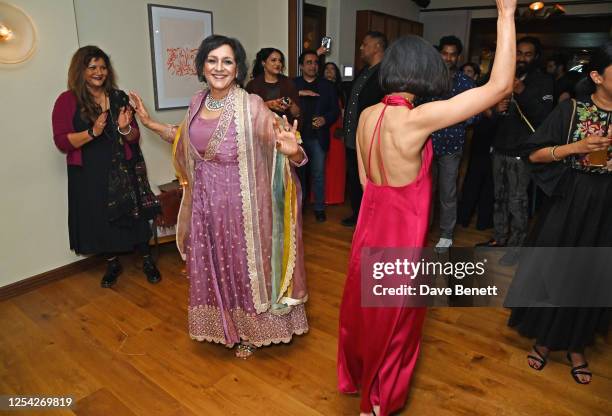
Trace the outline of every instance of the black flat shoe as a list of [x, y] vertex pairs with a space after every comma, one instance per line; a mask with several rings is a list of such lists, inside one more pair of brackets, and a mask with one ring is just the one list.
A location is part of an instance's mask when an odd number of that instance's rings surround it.
[[326, 215], [325, 211], [315, 211], [314, 214], [315, 214], [315, 218], [317, 222], [325, 222], [326, 220]]
[[107, 269], [104, 275], [101, 280], [100, 284], [102, 288], [109, 288], [113, 286], [116, 282], [118, 278], [122, 271], [122, 267], [118, 259], [115, 259], [111, 261], [107, 261]]
[[161, 282], [161, 275], [155, 264], [150, 256], [146, 256], [143, 261], [143, 270], [146, 276], [149, 283], [154, 284]]
[[344, 226], [351, 227], [356, 225], [357, 219], [355, 216], [351, 216], [342, 220], [341, 223]]

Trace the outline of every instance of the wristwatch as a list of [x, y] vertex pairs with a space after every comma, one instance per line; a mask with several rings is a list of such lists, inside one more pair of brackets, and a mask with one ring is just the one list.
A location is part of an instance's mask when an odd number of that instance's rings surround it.
[[87, 131], [88, 135], [93, 139], [97, 138], [98, 136], [95, 135], [93, 131], [93, 127], [90, 127]]

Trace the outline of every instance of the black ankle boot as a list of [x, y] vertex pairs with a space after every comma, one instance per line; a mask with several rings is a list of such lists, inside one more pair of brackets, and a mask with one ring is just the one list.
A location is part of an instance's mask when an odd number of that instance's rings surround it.
[[107, 269], [101, 281], [101, 287], [105, 288], [109, 288], [113, 286], [116, 282], [118, 277], [122, 271], [122, 267], [118, 259], [116, 257], [115, 259], [107, 261]]
[[148, 282], [153, 284], [157, 283], [161, 281], [161, 277], [160, 273], [155, 264], [151, 256], [145, 256], [143, 260], [143, 270], [147, 278]]

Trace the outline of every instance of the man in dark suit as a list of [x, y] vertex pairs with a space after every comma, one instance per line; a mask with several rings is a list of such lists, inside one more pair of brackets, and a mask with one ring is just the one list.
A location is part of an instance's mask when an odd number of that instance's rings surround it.
[[367, 65], [355, 79], [345, 111], [343, 126], [344, 126], [344, 140], [346, 148], [347, 182], [353, 214], [341, 221], [344, 226], [354, 226], [357, 221], [363, 193], [359, 178], [356, 148], [356, 132], [360, 115], [364, 109], [380, 102], [384, 96], [378, 77], [380, 64], [384, 56], [384, 52], [387, 46], [387, 40], [385, 35], [379, 32], [371, 31], [366, 34], [360, 47], [361, 58]]
[[330, 126], [337, 120], [339, 113], [339, 107], [336, 93], [332, 83], [318, 76], [318, 56], [315, 51], [305, 50], [299, 57], [299, 64], [303, 75], [293, 80], [299, 93], [302, 124], [300, 131], [303, 142], [303, 146], [309, 159], [309, 163], [305, 166], [306, 172], [300, 176], [304, 197], [308, 199], [309, 191], [309, 183], [311, 178], [314, 195], [314, 211], [316, 220], [323, 223], [326, 219], [325, 210], [325, 161], [330, 141]]

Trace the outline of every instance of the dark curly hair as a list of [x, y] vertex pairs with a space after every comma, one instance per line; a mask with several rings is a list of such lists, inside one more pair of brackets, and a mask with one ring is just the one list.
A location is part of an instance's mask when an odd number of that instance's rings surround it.
[[463, 45], [460, 39], [455, 36], [451, 35], [447, 36], [442, 37], [439, 41], [438, 48], [439, 51], [442, 51], [443, 47], [447, 45], [451, 46], [455, 46], [457, 50], [457, 54], [460, 56], [463, 50]]
[[275, 48], [270, 47], [268, 48], [263, 48], [259, 50], [253, 63], [252, 76], [253, 79], [264, 73], [263, 62], [267, 60], [271, 54], [275, 52], [279, 54], [281, 58], [282, 67], [281, 72], [284, 72], [285, 68], [285, 57], [283, 53], [279, 50]]
[[195, 65], [198, 78], [201, 82], [206, 82], [203, 71], [204, 63], [210, 52], [224, 45], [228, 45], [233, 51], [237, 69], [237, 76], [236, 83], [242, 87], [247, 75], [246, 53], [241, 43], [236, 39], [221, 35], [211, 35], [203, 40], [198, 50], [195, 60]]
[[108, 95], [112, 90], [117, 88], [116, 83], [116, 76], [110, 58], [103, 50], [96, 46], [88, 45], [78, 49], [72, 57], [68, 73], [68, 89], [73, 92], [77, 99], [78, 107], [81, 107], [81, 114], [84, 120], [94, 120], [101, 114], [102, 110], [100, 106], [96, 103], [93, 97], [87, 88], [84, 76], [85, 71], [92, 60], [98, 59], [102, 59], [107, 68], [108, 72], [106, 79], [102, 87]]

